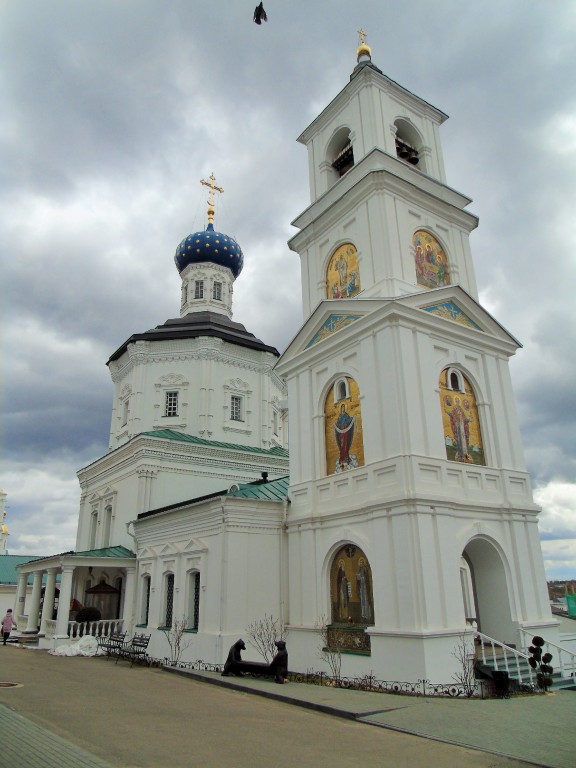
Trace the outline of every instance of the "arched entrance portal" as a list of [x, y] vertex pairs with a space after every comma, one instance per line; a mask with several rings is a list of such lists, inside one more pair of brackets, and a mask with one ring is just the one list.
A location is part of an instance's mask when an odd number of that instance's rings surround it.
[[467, 621], [475, 619], [480, 632], [503, 643], [514, 645], [517, 641], [517, 626], [512, 617], [512, 609], [511, 596], [504, 562], [501, 554], [494, 544], [487, 539], [479, 537], [471, 540], [464, 549], [462, 556], [461, 574], [463, 598]]

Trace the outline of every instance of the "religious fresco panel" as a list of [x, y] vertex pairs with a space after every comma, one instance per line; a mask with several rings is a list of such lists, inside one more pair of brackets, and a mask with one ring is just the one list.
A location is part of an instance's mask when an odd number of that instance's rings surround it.
[[463, 392], [448, 388], [447, 370], [443, 370], [440, 377], [440, 396], [446, 453], [448, 460], [481, 465], [486, 465], [475, 394], [468, 380], [463, 375], [464, 388]]
[[326, 397], [324, 413], [325, 421], [326, 471], [328, 475], [339, 473], [364, 465], [363, 433], [359, 392], [358, 386], [354, 379], [346, 376], [347, 388], [347, 397], [336, 400], [333, 386]]
[[342, 298], [350, 298], [357, 295], [361, 291], [360, 282], [360, 272], [358, 262], [356, 247], [351, 243], [346, 243], [337, 248], [329, 261], [326, 273], [326, 294], [327, 298], [337, 299]]
[[324, 322], [308, 344], [306, 348], [308, 348], [321, 341], [354, 322], [360, 318], [360, 315], [341, 315], [331, 314]]
[[420, 309], [440, 317], [465, 326], [481, 330], [483, 329], [475, 322], [456, 304], [452, 300], [444, 302], [420, 307]]
[[450, 284], [450, 277], [447, 257], [442, 247], [436, 238], [425, 230], [417, 230], [413, 236], [412, 246], [415, 262], [417, 281], [418, 285], [429, 289], [441, 287]]
[[330, 574], [331, 620], [333, 625], [343, 624], [349, 626], [359, 625], [366, 626], [374, 624], [374, 609], [371, 568], [364, 552], [353, 544], [347, 544], [340, 548], [334, 557], [331, 567]]

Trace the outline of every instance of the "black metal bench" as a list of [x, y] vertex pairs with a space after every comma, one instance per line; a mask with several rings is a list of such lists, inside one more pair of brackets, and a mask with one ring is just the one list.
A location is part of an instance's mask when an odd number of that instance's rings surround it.
[[285, 683], [288, 672], [280, 669], [274, 662], [268, 664], [263, 662], [243, 661], [235, 661], [224, 675], [225, 676], [235, 675], [240, 676], [244, 673], [248, 674], [255, 678], [264, 677], [274, 677], [277, 683]]
[[230, 674], [237, 675], [240, 673], [244, 673], [249, 674], [254, 677], [269, 676], [276, 676], [276, 668], [269, 664], [264, 662], [248, 661], [243, 660], [234, 662], [230, 670]]
[[98, 647], [99, 651], [103, 651], [108, 656], [115, 656], [123, 646], [125, 642], [127, 632], [114, 632], [109, 635], [97, 638]]
[[147, 663], [148, 659], [147, 649], [150, 639], [150, 635], [139, 634], [135, 634], [129, 642], [126, 642], [118, 649], [116, 662], [117, 664], [119, 659], [131, 660], [131, 666], [136, 662]]

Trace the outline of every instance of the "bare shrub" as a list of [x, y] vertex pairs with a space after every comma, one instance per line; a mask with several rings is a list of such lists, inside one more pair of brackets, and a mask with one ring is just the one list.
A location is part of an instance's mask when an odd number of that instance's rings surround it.
[[335, 681], [339, 682], [341, 678], [341, 648], [337, 641], [329, 637], [329, 626], [325, 616], [321, 616], [315, 626], [319, 633], [320, 637], [320, 643], [318, 647], [318, 655], [320, 659], [328, 665], [331, 674]]
[[174, 619], [171, 627], [165, 627], [161, 628], [168, 642], [170, 650], [170, 664], [175, 667], [180, 660], [182, 654], [186, 649], [190, 647], [193, 641], [193, 636], [188, 635], [186, 631], [188, 628], [188, 620], [186, 616], [178, 619]]
[[475, 668], [475, 656], [474, 651], [467, 640], [467, 635], [463, 634], [459, 636], [458, 642], [451, 655], [456, 659], [459, 664], [459, 670], [453, 675], [453, 679], [462, 687], [466, 696], [471, 698], [474, 694], [476, 689]]
[[286, 628], [282, 619], [264, 614], [264, 618], [252, 621], [246, 628], [246, 633], [248, 638], [248, 642], [255, 648], [268, 664], [271, 662], [277, 652], [275, 644], [277, 640], [286, 640]]

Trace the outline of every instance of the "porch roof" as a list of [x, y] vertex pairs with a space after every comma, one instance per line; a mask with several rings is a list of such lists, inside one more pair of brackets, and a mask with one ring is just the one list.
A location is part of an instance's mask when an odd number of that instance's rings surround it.
[[118, 545], [119, 546], [114, 546], [90, 550], [70, 553], [72, 556], [118, 558], [136, 557], [136, 554], [124, 546]]
[[[78, 552], [72, 551], [65, 552], [32, 560], [27, 559], [20, 563], [16, 569], [20, 572], [31, 572], [57, 567], [61, 567], [65, 564], [73, 566], [81, 566], [93, 564], [96, 559], [114, 559], [118, 561], [136, 560], [136, 554], [127, 548], [119, 545], [109, 547]], [[130, 565], [125, 562], [124, 565]]]
[[[9, 554], [0, 556], [0, 585], [16, 585], [18, 582], [18, 574], [16, 567], [21, 564], [30, 562], [31, 560], [42, 559], [38, 556], [24, 555], [12, 555]], [[32, 575], [29, 578], [29, 583], [31, 583]]]
[[237, 484], [228, 491], [228, 496], [238, 498], [248, 498], [262, 500], [266, 500], [281, 501], [288, 498], [289, 476], [288, 476], [266, 482], [258, 481], [246, 484]]

